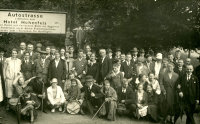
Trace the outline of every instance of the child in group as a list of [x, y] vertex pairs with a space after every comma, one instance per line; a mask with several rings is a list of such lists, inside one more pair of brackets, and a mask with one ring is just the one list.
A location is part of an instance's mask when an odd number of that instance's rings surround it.
[[76, 79], [71, 79], [71, 85], [69, 89], [68, 89], [64, 92], [66, 100], [65, 104], [64, 107], [65, 105], [63, 113], [66, 111], [66, 107], [69, 102], [76, 101], [80, 103], [81, 104], [79, 101], [80, 97], [81, 91], [79, 87]]
[[68, 90], [71, 86], [71, 79], [75, 79], [77, 82], [78, 87], [81, 89], [83, 86], [80, 80], [75, 77], [75, 72], [74, 71], [70, 71], [69, 76], [65, 82], [63, 91], [66, 92], [66, 90]]
[[113, 64], [113, 68], [112, 72], [107, 75], [106, 78], [106, 80], [107, 78], [110, 82], [111, 88], [112, 86], [115, 90], [119, 89], [117, 88], [120, 87], [122, 83], [123, 79], [124, 76], [122, 72], [120, 72], [120, 65], [118, 63], [114, 63], [116, 64]]

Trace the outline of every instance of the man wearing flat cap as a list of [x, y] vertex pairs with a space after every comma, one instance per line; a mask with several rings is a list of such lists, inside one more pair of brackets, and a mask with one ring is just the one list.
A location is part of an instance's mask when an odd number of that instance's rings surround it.
[[34, 65], [34, 71], [36, 76], [40, 76], [43, 80], [46, 86], [48, 86], [47, 83], [48, 67], [49, 69], [50, 60], [48, 59], [46, 59], [47, 52], [45, 51], [40, 51], [41, 57], [42, 58], [38, 58], [40, 59], [35, 60]]
[[132, 62], [135, 63], [136, 63], [138, 54], [138, 50], [135, 46], [131, 51], [132, 55]]
[[84, 92], [84, 96], [83, 109], [87, 109], [92, 116], [94, 112], [94, 109], [98, 109], [102, 103], [102, 99], [103, 95], [101, 92], [101, 88], [98, 85], [94, 84], [94, 80], [92, 76], [89, 75], [85, 77], [86, 85], [82, 88], [82, 92]]

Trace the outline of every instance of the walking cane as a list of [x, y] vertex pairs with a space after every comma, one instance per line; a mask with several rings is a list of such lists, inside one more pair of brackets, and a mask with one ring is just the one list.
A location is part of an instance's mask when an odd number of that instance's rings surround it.
[[98, 110], [94, 115], [92, 118], [93, 119], [94, 119], [103, 106], [106, 102], [107, 101], [104, 101]]
[[41, 108], [42, 113], [43, 111], [43, 105], [44, 99], [43, 99], [44, 87], [44, 82], [42, 80], [42, 95]]

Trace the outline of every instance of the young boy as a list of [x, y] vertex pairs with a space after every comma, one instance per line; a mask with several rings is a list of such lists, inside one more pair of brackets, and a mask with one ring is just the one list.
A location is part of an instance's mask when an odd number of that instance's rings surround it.
[[117, 89], [117, 88], [121, 86], [123, 80], [123, 76], [124, 77], [122, 72], [120, 72], [120, 65], [118, 63], [114, 63], [116, 64], [113, 64], [113, 68], [112, 72], [107, 75], [106, 78], [107, 79], [111, 82], [110, 83], [111, 87], [113, 87], [116, 91]]
[[80, 89], [78, 85], [78, 83], [76, 79], [71, 79], [71, 85], [69, 89], [68, 89], [64, 92], [66, 100], [64, 107], [65, 106], [63, 113], [64, 112], [66, 111], [66, 108], [67, 104], [73, 101], [78, 101], [80, 99], [80, 95], [81, 93]]

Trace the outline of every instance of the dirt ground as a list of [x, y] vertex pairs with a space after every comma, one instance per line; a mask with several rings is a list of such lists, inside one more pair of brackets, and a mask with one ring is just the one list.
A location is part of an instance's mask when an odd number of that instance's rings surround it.
[[[39, 111], [37, 120], [35, 120], [34, 124], [156, 124], [143, 120], [137, 120], [132, 118], [126, 117], [117, 117], [117, 120], [112, 122], [107, 120], [101, 119], [97, 117], [96, 118], [92, 120], [90, 116], [84, 115], [72, 115], [60, 113], [58, 112], [54, 113], [48, 112], [47, 114], [45, 113], [40, 112]], [[12, 112], [7, 112], [3, 109], [1, 107], [0, 112], [0, 116], [4, 117], [1, 119], [0, 120], [1, 124], [17, 124], [16, 117], [16, 115]], [[196, 124], [200, 124], [200, 112], [199, 114], [195, 114], [195, 118]], [[178, 120], [176, 124], [185, 124], [186, 119], [185, 115], [182, 120], [180, 119]], [[22, 120], [21, 124], [28, 124], [30, 123], [26, 120]]]

